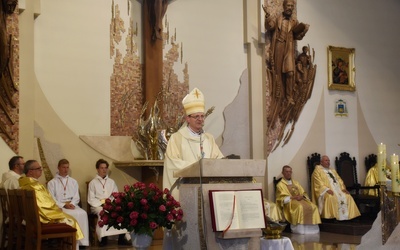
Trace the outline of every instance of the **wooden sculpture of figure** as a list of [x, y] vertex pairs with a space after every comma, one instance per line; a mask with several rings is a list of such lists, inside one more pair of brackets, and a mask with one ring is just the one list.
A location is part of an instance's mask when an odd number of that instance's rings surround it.
[[[152, 40], [154, 40], [158, 39], [162, 40], [162, 20], [167, 10], [168, 4], [168, 0], [149, 0], [149, 4], [150, 24], [152, 28], [153, 26]], [[153, 11], [150, 10], [153, 9]]]
[[[267, 76], [269, 88], [270, 105], [267, 118], [268, 126], [268, 136], [270, 136], [271, 130], [275, 129], [277, 123], [281, 124], [277, 133], [271, 133], [276, 135], [276, 144], [275, 149], [283, 138], [286, 145], [293, 132], [295, 124], [306, 102], [311, 95], [316, 70], [316, 66], [312, 64], [313, 56], [310, 55], [308, 47], [303, 48], [303, 53], [296, 57], [297, 52], [295, 50], [296, 45], [295, 41], [303, 38], [309, 29], [309, 25], [298, 21], [294, 13], [295, 7], [295, 0], [283, 0], [283, 11], [273, 15], [271, 8], [263, 7], [265, 14], [265, 27], [267, 31], [267, 41], [270, 41], [269, 47], [267, 51]], [[284, 128], [290, 123], [293, 125], [284, 137]]]
[[264, 8], [265, 12], [265, 28], [269, 31], [273, 31], [271, 46], [271, 66], [275, 73], [274, 80], [275, 80], [274, 84], [276, 88], [281, 88], [283, 95], [289, 103], [294, 104], [293, 95], [295, 60], [295, 55], [294, 40], [301, 40], [308, 30], [309, 25], [304, 24], [299, 22], [293, 15], [295, 5], [294, 0], [283, 0], [283, 12], [277, 16], [273, 16], [269, 14], [267, 9]]

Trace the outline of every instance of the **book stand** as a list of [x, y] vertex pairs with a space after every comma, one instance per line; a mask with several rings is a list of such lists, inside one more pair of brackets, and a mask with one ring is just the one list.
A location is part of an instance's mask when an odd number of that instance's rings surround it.
[[261, 229], [228, 230], [222, 237], [222, 232], [213, 232], [210, 208], [209, 194], [209, 190], [233, 190], [262, 189], [262, 183], [253, 183], [253, 177], [258, 176], [264, 176], [266, 167], [266, 160], [228, 159], [203, 159], [183, 169], [175, 172], [173, 176], [182, 178], [179, 190], [180, 192], [180, 201], [184, 214], [184, 220], [178, 229], [180, 236], [178, 240], [181, 249], [224, 249], [235, 246], [234, 249], [260, 249], [260, 237], [263, 235]]

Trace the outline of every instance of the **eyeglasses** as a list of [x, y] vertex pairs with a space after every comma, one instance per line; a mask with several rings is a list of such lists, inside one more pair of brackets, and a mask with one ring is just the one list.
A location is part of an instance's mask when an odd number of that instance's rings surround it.
[[188, 115], [189, 117], [194, 119], [197, 120], [203, 119], [204, 120], [205, 119], [205, 115], [195, 115], [197, 116]]
[[44, 169], [42, 167], [38, 168], [30, 169], [31, 170], [37, 170], [42, 171]]

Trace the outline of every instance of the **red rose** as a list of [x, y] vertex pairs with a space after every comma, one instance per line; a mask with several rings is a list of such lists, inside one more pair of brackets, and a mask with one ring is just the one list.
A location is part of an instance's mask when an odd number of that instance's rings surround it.
[[154, 222], [150, 222], [149, 227], [150, 225], [150, 228], [154, 230], [155, 229], [158, 227], [158, 224]]
[[117, 219], [118, 224], [119, 223], [122, 223], [124, 220], [125, 219], [121, 216], [120, 215]]
[[137, 221], [138, 220], [134, 219], [130, 221], [130, 225], [133, 226], [137, 225]]
[[173, 214], [169, 213], [169, 215], [168, 213], [166, 217], [168, 221], [173, 221], [174, 217]]
[[130, 218], [133, 219], [137, 219], [139, 215], [139, 213], [135, 211], [134, 211], [130, 213]]

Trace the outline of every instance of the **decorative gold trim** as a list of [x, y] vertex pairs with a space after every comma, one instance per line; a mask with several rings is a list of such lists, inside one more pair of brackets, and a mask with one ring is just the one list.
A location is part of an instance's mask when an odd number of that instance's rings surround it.
[[328, 89], [331, 90], [352, 91], [356, 91], [355, 80], [355, 48], [348, 48], [329, 46], [328, 49]]
[[39, 151], [40, 158], [42, 165], [43, 170], [45, 175], [46, 182], [49, 182], [52, 178], [53, 180], [53, 175], [47, 163], [46, 158], [44, 154], [44, 149], [43, 151], [42, 145], [40, 139], [41, 138], [37, 138], [38, 151]]

